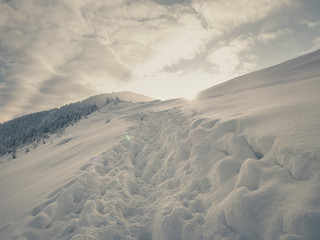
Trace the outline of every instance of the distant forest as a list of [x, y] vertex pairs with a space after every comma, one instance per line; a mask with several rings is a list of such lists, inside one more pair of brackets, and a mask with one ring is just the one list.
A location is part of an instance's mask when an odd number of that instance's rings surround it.
[[40, 112], [29, 114], [4, 123], [0, 125], [0, 156], [11, 152], [13, 158], [16, 158], [16, 149], [25, 145], [33, 143], [39, 143], [50, 136], [50, 134], [59, 133], [63, 133], [66, 127], [77, 122], [82, 118], [87, 116], [100, 108], [109, 104], [116, 104], [121, 101], [118, 97], [108, 97], [108, 94], [102, 94], [77, 102], [62, 106], [62, 107]]

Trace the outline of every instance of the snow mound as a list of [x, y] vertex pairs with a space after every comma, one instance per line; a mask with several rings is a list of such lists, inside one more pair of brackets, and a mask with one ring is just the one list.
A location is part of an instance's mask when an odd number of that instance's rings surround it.
[[[320, 109], [319, 104], [320, 80], [320, 52], [316, 52], [274, 67], [251, 74], [201, 93], [199, 100], [189, 103], [182, 100], [158, 101], [147, 103], [126, 103], [110, 109], [105, 108], [67, 130], [66, 135], [50, 146], [43, 146], [19, 156], [13, 161], [1, 164], [0, 173], [10, 170], [14, 174], [19, 165], [32, 154], [38, 157], [37, 164], [45, 163], [38, 167], [41, 173], [46, 166], [46, 175], [71, 166], [77, 170], [66, 172], [56, 184], [45, 180], [38, 192], [33, 194], [33, 205], [23, 206], [23, 202], [14, 206], [21, 211], [2, 225], [0, 233], [5, 239], [118, 239], [158, 240], [233, 239], [237, 240], [266, 239], [294, 240], [301, 239], [319, 239], [320, 205]], [[17, 195], [7, 190], [9, 183], [4, 176], [0, 182], [0, 195], [7, 194], [7, 198], [2, 198], [0, 205], [9, 206], [8, 201]], [[35, 168], [27, 168], [28, 174], [36, 173]], [[65, 159], [58, 165], [54, 164], [56, 158]], [[30, 179], [30, 186], [39, 179]], [[110, 122], [106, 123], [106, 118], [111, 118]]]

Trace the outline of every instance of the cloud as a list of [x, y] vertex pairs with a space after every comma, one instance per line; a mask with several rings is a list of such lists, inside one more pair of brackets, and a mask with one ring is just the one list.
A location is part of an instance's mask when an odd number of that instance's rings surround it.
[[312, 43], [312, 47], [307, 50], [308, 51], [303, 51], [302, 54], [308, 53], [311, 52], [318, 50], [320, 50], [320, 36], [317, 36], [317, 37], [313, 39]]
[[259, 0], [255, 1], [247, 0], [238, 0], [230, 1], [218, 0], [214, 1], [206, 0], [200, 0], [198, 1], [193, 1], [193, 5], [195, 9], [203, 19], [205, 26], [212, 29], [216, 29], [217, 32], [223, 32], [239, 26], [245, 23], [254, 22], [261, 20], [270, 14], [278, 10], [282, 7], [294, 3], [290, 0]]
[[[32, 110], [58, 106], [67, 102], [83, 98], [95, 92], [100, 88], [106, 87], [106, 81], [109, 85], [118, 81], [128, 81], [131, 76], [130, 70], [120, 61], [112, 50], [101, 43], [95, 35], [95, 31], [88, 24], [81, 14], [80, 8], [67, 4], [62, 1], [11, 1], [7, 3], [1, 2], [0, 6], [3, 20], [0, 28], [1, 34], [1, 56], [5, 56], [1, 61], [1, 71], [4, 81], [0, 90], [0, 102], [8, 117], [13, 116], [17, 113], [25, 113]], [[71, 92], [81, 89], [83, 91], [77, 91], [77, 95]], [[51, 105], [49, 99], [56, 98]], [[39, 97], [39, 101], [35, 101], [35, 97]], [[43, 104], [39, 108], [39, 102]], [[34, 102], [38, 104], [33, 107]]]
[[313, 45], [314, 43], [313, 49], [315, 50], [319, 50], [320, 48], [320, 36], [317, 37], [317, 38], [313, 40]]
[[[142, 65], [141, 64], [140, 69], [152, 69], [151, 64], [159, 69], [166, 63], [164, 69], [173, 72], [190, 72], [190, 68], [184, 68], [193, 64], [193, 67], [198, 69], [200, 63], [203, 65], [207, 72], [210, 72], [207, 66], [207, 62], [204, 60], [207, 58], [208, 52], [212, 51], [211, 45], [216, 45], [219, 38], [237, 28], [243, 25], [261, 20], [268, 15], [273, 13], [280, 8], [287, 5], [289, 5], [294, 1], [234, 1], [231, 3], [224, 1], [212, 1], [201, 0], [197, 1], [193, 1], [191, 5], [194, 11], [189, 13], [190, 19], [189, 23], [182, 26], [185, 30], [189, 25], [189, 30], [182, 39], [187, 39], [191, 37], [191, 33], [196, 31], [195, 36], [200, 36], [196, 45], [195, 43], [193, 49], [190, 43], [181, 41], [180, 38], [173, 38], [180, 40], [175, 43], [174, 41], [165, 41], [172, 49], [164, 47], [154, 56], [157, 56], [157, 60], [162, 57], [164, 61], [154, 61], [154, 65], [149, 60], [146, 66]], [[275, 39], [281, 35], [290, 31], [288, 30], [282, 30], [284, 31], [273, 33], [267, 32], [261, 37], [261, 41], [271, 41], [271, 39]], [[242, 66], [252, 66], [248, 61], [245, 65], [243, 62]], [[239, 61], [238, 56], [236, 59], [232, 58], [228, 61]], [[188, 50], [192, 53], [188, 56], [182, 54], [183, 53], [187, 53]], [[176, 60], [172, 58], [176, 52], [177, 54]], [[169, 53], [171, 57], [172, 61], [167, 61], [171, 58], [167, 56]], [[231, 41], [235, 40], [238, 36], [235, 36]], [[154, 72], [158, 69], [154, 69], [152, 71]], [[194, 37], [190, 39], [196, 40]], [[179, 51], [181, 48], [181, 53]]]
[[293, 33], [293, 31], [287, 28], [285, 28], [279, 29], [279, 26], [277, 24], [273, 23], [266, 23], [262, 28], [259, 35], [257, 36], [257, 40], [262, 43], [264, 44], [268, 44], [274, 41], [283, 36]]
[[254, 38], [250, 36], [246, 38], [240, 37], [230, 42], [223, 42], [219, 43], [219, 47], [211, 50], [207, 58], [210, 63], [213, 64], [219, 74], [220, 73], [227, 74], [231, 76], [235, 74], [239, 75], [241, 71], [241, 73], [245, 73], [255, 67], [254, 63], [252, 63], [252, 57], [249, 53], [252, 47], [255, 43]]
[[320, 27], [320, 21], [312, 21], [304, 20], [303, 19], [302, 24], [307, 26], [312, 29]]
[[[225, 43], [226, 47], [219, 50], [210, 46], [224, 35], [245, 24], [259, 21], [292, 2], [288, 0], [274, 0], [260, 1], [238, 0], [232, 2], [219, 0], [200, 0], [196, 1], [186, 0], [121, 0], [117, 1], [105, 0], [84, 0], [80, 1], [60, 0], [11, 0], [0, 2], [0, 105], [2, 112], [0, 122], [22, 114], [57, 106], [102, 92], [112, 91], [123, 88], [140, 79], [159, 74], [166, 77], [166, 70], [180, 63], [197, 59], [208, 64], [218, 66], [221, 71], [227, 71], [245, 66], [249, 61], [240, 60], [242, 53], [250, 50], [237, 50], [235, 46]], [[235, 58], [229, 63], [230, 70], [222, 68], [223, 57], [217, 58], [219, 51]], [[211, 54], [207, 61], [207, 51]]]

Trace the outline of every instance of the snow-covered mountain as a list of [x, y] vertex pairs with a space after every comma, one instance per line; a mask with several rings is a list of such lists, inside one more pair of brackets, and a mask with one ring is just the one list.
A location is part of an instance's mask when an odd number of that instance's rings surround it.
[[278, 65], [237, 78], [199, 93], [198, 98], [191, 102], [181, 99], [140, 103], [122, 102], [116, 105], [107, 105], [66, 129], [62, 136], [53, 135], [44, 143], [26, 153], [26, 147], [18, 150], [16, 159], [6, 156], [0, 158], [0, 239], [123, 239], [155, 240], [198, 239], [278, 239], [283, 240], [320, 239], [320, 50]]

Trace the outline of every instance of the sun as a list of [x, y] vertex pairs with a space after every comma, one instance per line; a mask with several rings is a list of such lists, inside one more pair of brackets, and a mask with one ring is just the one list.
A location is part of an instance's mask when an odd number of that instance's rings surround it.
[[197, 96], [197, 92], [193, 93], [190, 93], [184, 96], [184, 100], [185, 99], [191, 102], [191, 101], [195, 100]]

